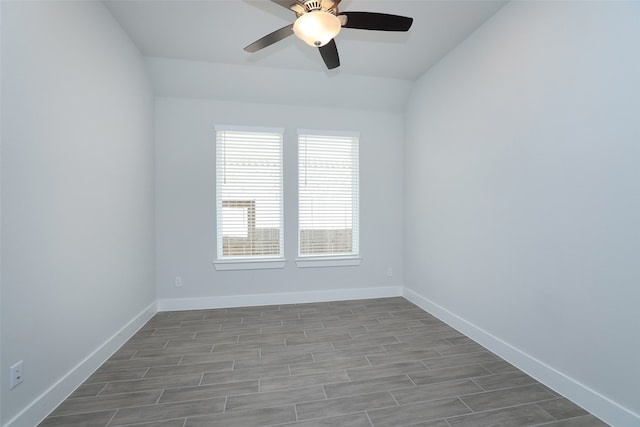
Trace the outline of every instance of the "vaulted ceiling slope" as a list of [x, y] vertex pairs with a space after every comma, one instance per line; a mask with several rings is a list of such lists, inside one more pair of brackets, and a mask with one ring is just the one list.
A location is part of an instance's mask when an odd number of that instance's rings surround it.
[[[252, 55], [242, 48], [264, 35], [295, 21], [294, 13], [268, 0], [150, 0], [107, 0], [105, 4], [145, 56], [240, 65], [253, 65], [294, 70], [323, 71], [323, 64], [318, 52], [295, 37], [290, 37]], [[415, 18], [409, 33], [396, 33], [343, 29], [336, 39], [340, 53], [341, 66], [330, 73], [351, 74], [409, 80], [415, 80], [505, 4], [505, 0], [343, 0], [340, 4], [340, 11], [368, 11], [396, 14]]]
[[242, 49], [257, 39], [294, 21], [295, 13], [268, 0], [103, 0], [106, 6], [145, 56], [156, 96], [214, 98], [220, 100], [365, 109], [383, 111], [402, 111], [413, 82], [506, 4], [506, 0], [342, 0], [339, 10], [379, 12], [414, 17], [413, 25], [408, 33], [366, 31], [344, 28], [336, 38], [341, 64], [339, 68], [327, 70], [317, 50], [295, 37], [289, 37], [255, 53], [248, 53]]

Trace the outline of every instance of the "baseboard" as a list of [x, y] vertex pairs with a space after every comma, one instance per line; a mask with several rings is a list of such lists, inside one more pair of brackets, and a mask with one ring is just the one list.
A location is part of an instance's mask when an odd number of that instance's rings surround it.
[[66, 374], [13, 418], [6, 423], [4, 427], [32, 427], [37, 425], [61, 403], [97, 369], [148, 321], [157, 311], [157, 305], [155, 301], [137, 315], [116, 333]]
[[435, 316], [542, 383], [561, 394], [612, 426], [640, 426], [640, 415], [629, 410], [541, 361], [522, 351], [452, 312], [407, 288], [403, 288], [403, 297]]
[[201, 298], [161, 299], [153, 303], [136, 316], [132, 320], [7, 423], [4, 427], [30, 427], [38, 424], [80, 385], [158, 311], [181, 310], [302, 303], [391, 297], [403, 296], [408, 300], [465, 334], [515, 366], [584, 408], [612, 426], [640, 426], [640, 416], [539, 360], [520, 350], [452, 312], [409, 289], [398, 286], [384, 287], [271, 294], [239, 295]]
[[258, 306], [280, 304], [289, 304], [362, 299], [402, 296], [402, 286], [392, 286], [390, 287], [358, 288], [351, 289], [285, 293], [242, 295], [197, 298], [163, 299], [158, 300], [158, 311], [186, 310]]

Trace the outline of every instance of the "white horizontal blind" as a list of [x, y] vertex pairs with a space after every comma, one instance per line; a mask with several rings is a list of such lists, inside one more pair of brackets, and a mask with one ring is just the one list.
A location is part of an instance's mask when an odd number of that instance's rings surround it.
[[283, 253], [282, 142], [284, 133], [280, 130], [266, 130], [254, 131], [245, 129], [216, 126], [216, 187], [217, 221], [217, 255], [219, 259], [251, 257], [255, 258], [272, 257], [281, 257]]
[[355, 133], [332, 133], [300, 130], [298, 135], [299, 155], [299, 221], [298, 240], [300, 256], [322, 256], [357, 255], [359, 250], [359, 135]]

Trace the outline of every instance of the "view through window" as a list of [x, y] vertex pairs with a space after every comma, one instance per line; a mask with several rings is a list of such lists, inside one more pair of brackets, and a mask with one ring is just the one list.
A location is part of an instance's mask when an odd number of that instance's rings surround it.
[[299, 256], [334, 256], [357, 255], [359, 250], [359, 135], [355, 133], [334, 133], [300, 130], [298, 137], [299, 170], [298, 175], [299, 231], [298, 229]]
[[283, 129], [265, 129], [216, 126], [216, 194], [217, 216], [217, 247], [218, 259], [232, 258], [283, 257], [282, 155]]

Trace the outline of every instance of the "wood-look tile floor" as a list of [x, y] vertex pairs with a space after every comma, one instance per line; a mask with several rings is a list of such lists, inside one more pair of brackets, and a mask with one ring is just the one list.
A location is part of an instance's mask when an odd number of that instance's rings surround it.
[[481, 346], [406, 300], [399, 297], [366, 300], [158, 313], [44, 421], [41, 426], [106, 426], [189, 427], [212, 426], [385, 427], [414, 426], [431, 427], [502, 426], [591, 427], [607, 425], [595, 417], [499, 358]]

